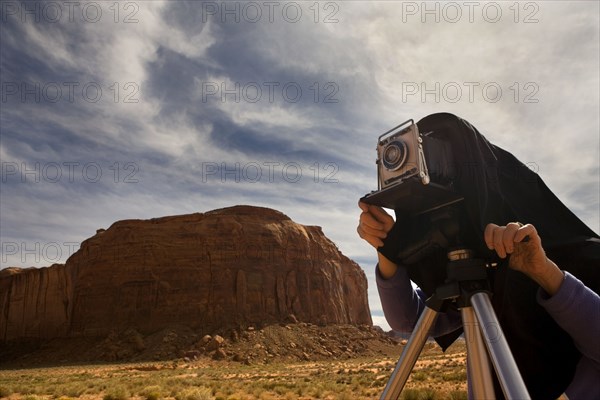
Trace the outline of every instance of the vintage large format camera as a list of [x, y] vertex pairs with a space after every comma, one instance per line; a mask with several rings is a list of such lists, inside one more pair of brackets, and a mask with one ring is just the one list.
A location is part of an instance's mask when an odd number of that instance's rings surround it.
[[378, 189], [360, 199], [366, 203], [393, 209], [398, 213], [416, 215], [431, 211], [462, 200], [462, 196], [457, 193], [453, 185], [454, 171], [454, 162], [450, 145], [438, 132], [420, 133], [418, 127], [412, 119], [401, 124], [379, 136], [376, 149], [377, 155]]

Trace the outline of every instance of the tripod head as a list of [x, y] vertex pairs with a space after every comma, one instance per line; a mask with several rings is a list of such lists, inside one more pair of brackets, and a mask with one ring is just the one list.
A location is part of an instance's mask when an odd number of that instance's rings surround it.
[[484, 292], [491, 295], [491, 286], [489, 282], [486, 262], [481, 259], [474, 258], [472, 250], [464, 248], [451, 249], [447, 254], [448, 260], [446, 267], [446, 278], [445, 282], [437, 286], [432, 295], [426, 300], [426, 305], [436, 311], [444, 313], [451, 304], [455, 305], [458, 309], [470, 306], [470, 297], [477, 293]]
[[[398, 261], [407, 267], [409, 278], [414, 282], [429, 296], [433, 294], [438, 287], [446, 284], [448, 280], [455, 280], [456, 268], [448, 268], [448, 261], [456, 260], [461, 262], [452, 265], [465, 264], [480, 264], [484, 266], [497, 260], [496, 255], [488, 250], [483, 240], [483, 232], [479, 232], [480, 228], [471, 223], [467, 215], [464, 202], [460, 202], [423, 214], [403, 219], [402, 215], [397, 214], [397, 219], [402, 226], [403, 234], [400, 245], [401, 250], [398, 254]], [[472, 261], [459, 261], [468, 259]]]

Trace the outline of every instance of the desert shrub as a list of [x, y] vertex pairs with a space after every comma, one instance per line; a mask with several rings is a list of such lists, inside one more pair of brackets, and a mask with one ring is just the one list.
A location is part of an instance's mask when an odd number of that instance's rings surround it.
[[352, 394], [346, 391], [340, 393], [336, 396], [336, 400], [351, 400], [354, 398]]
[[26, 383], [24, 383], [18, 382], [20, 383], [13, 384], [12, 387], [12, 393], [15, 394], [28, 395], [32, 395], [37, 393], [37, 386]]
[[308, 394], [313, 396], [319, 398], [323, 397], [324, 391], [323, 387], [319, 384], [317, 384], [317, 385], [309, 387]]
[[161, 387], [157, 385], [152, 385], [154, 386], [148, 386], [142, 389], [140, 393], [140, 395], [144, 397], [147, 400], [158, 400], [162, 398], [163, 396], [162, 389]]
[[454, 381], [461, 382], [466, 381], [467, 377], [466, 372], [465, 370], [458, 370], [456, 371], [452, 371], [448, 373], [446, 373], [442, 375], [442, 379], [445, 381]]
[[69, 397], [80, 397], [85, 392], [87, 388], [84, 383], [71, 383], [54, 391], [58, 394], [62, 396]]
[[290, 392], [286, 392], [284, 398], [286, 400], [295, 400], [299, 397], [294, 393]]
[[264, 387], [263, 389], [262, 386], [256, 387], [257, 386], [252, 386], [251, 388], [251, 392], [253, 395], [255, 397], [259, 399], [260, 399], [263, 394], [264, 393], [265, 393]]
[[129, 398], [129, 393], [127, 389], [125, 387], [121, 386], [114, 386], [109, 388], [108, 388], [106, 392], [103, 397], [103, 400], [125, 400]]
[[402, 400], [437, 400], [438, 397], [435, 391], [431, 389], [426, 388], [424, 389], [405, 389], [402, 393]]
[[236, 392], [236, 393], [229, 395], [226, 400], [246, 400], [253, 399], [252, 397], [242, 392]]
[[297, 396], [302, 396], [304, 395], [307, 388], [306, 385], [302, 384], [299, 384], [296, 388], [296, 392]]
[[465, 391], [451, 391], [449, 394], [449, 396], [450, 400], [466, 400], [468, 399], [467, 392]]
[[290, 393], [290, 389], [293, 389], [293, 385], [288, 385], [281, 383], [280, 383], [273, 387], [273, 391], [280, 397], [285, 394]]
[[401, 396], [402, 400], [419, 400], [418, 393], [419, 391], [415, 389], [404, 389], [402, 392]]
[[176, 400], [212, 400], [213, 398], [211, 389], [204, 387], [200, 387], [198, 388], [187, 388], [180, 391], [175, 397]]
[[427, 389], [422, 389], [420, 395], [420, 400], [437, 400], [438, 398], [436, 391], [432, 389], [426, 388]]
[[412, 379], [416, 381], [423, 381], [427, 379], [428, 374], [425, 374], [427, 373], [421, 371], [417, 371], [412, 374]]
[[4, 386], [0, 386], [0, 397], [7, 397], [13, 393], [8, 387]]

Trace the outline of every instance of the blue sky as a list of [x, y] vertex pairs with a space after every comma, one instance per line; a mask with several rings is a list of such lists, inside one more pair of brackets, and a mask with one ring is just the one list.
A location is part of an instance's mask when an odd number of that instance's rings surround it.
[[0, 155], [2, 167], [0, 201], [2, 266], [42, 266], [65, 261], [83, 240], [118, 220], [200, 212], [241, 203], [276, 208], [301, 224], [322, 226], [326, 235], [365, 269], [369, 280], [369, 299], [375, 323], [384, 324], [374, 282], [375, 251], [356, 235], [358, 197], [376, 188], [375, 145], [378, 135], [410, 117], [416, 120], [434, 112], [449, 111], [470, 121], [492, 142], [505, 148], [536, 170], [559, 198], [596, 232], [600, 231], [599, 3], [590, 1], [486, 2], [308, 1], [286, 2], [83, 1], [78, 3], [2, 1], [0, 47]]

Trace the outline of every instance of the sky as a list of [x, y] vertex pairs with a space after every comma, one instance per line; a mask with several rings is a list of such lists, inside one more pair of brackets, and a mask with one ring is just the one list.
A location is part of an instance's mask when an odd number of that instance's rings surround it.
[[174, 1], [149, 1], [2, 1], [0, 12], [0, 222], [1, 266], [40, 267], [67, 260], [82, 241], [118, 220], [195, 213], [240, 204], [275, 208], [303, 225], [318, 225], [345, 255], [358, 262], [367, 275], [373, 322], [387, 329], [374, 281], [375, 250], [357, 236], [358, 199], [376, 188], [376, 137], [402, 122], [445, 110], [470, 121], [491, 142], [508, 150], [538, 173], [554, 193], [595, 232], [600, 232], [599, 3], [595, 1], [475, 2], [328, 1]]

